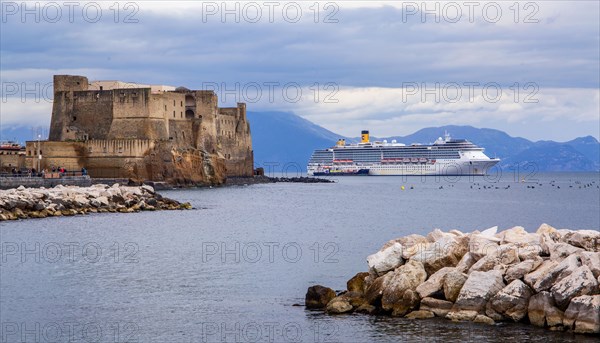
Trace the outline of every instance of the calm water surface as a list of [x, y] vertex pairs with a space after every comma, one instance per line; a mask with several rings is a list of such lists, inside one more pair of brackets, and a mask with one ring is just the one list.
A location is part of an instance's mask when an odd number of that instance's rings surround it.
[[426, 233], [435, 228], [469, 231], [498, 225], [502, 230], [518, 224], [533, 232], [543, 222], [562, 228], [599, 230], [600, 224], [600, 182], [598, 174], [549, 174], [536, 176], [537, 182], [516, 183], [511, 176], [493, 184], [482, 178], [453, 180], [392, 177], [344, 177], [334, 184], [274, 184], [162, 192], [167, 196], [192, 203], [198, 210], [128, 214], [109, 214], [2, 223], [0, 229], [2, 250], [0, 289], [1, 342], [69, 341], [80, 342], [371, 342], [421, 341], [426, 342], [468, 341], [475, 342], [518, 341], [551, 342], [594, 341], [589, 337], [548, 331], [517, 324], [479, 325], [442, 320], [410, 321], [405, 319], [359, 315], [329, 316], [292, 305], [301, 302], [308, 286], [320, 283], [340, 290], [354, 273], [367, 270], [365, 257], [374, 252], [387, 240], [411, 233]]

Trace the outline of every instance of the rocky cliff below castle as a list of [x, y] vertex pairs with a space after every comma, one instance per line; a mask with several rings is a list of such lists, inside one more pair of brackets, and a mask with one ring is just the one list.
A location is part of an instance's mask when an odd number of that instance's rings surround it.
[[354, 312], [398, 316], [414, 319], [441, 317], [457, 321], [471, 321], [489, 324], [503, 321], [528, 323], [553, 330], [570, 330], [577, 333], [600, 334], [600, 232], [593, 230], [558, 230], [544, 223], [535, 233], [528, 233], [521, 226], [498, 232], [496, 227], [479, 232], [463, 233], [456, 230], [444, 232], [437, 229], [425, 236], [414, 234], [389, 241], [376, 253], [367, 257], [369, 271], [357, 274], [347, 282], [347, 290], [336, 294], [332, 289], [321, 286], [310, 287], [306, 295], [306, 307], [321, 308], [331, 315]]

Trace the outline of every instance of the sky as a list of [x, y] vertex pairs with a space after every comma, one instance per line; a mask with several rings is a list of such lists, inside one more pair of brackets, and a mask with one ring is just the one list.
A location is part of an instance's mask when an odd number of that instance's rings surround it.
[[246, 101], [249, 111], [290, 111], [332, 131], [347, 136], [357, 136], [362, 129], [369, 129], [374, 136], [406, 135], [425, 127], [448, 125], [466, 125], [499, 129], [531, 140], [549, 139], [563, 142], [587, 134], [600, 139], [600, 9], [598, 1], [364, 1], [135, 1], [81, 2], [77, 1], [29, 2], [1, 0], [0, 75], [1, 83], [0, 122], [2, 128], [49, 126], [52, 104], [52, 76], [56, 74], [85, 75], [91, 80], [117, 80], [215, 90], [223, 107]]

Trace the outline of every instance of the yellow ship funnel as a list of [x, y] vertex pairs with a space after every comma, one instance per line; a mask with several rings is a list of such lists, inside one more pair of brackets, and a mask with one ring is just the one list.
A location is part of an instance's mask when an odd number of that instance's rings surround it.
[[367, 130], [363, 130], [361, 133], [361, 143], [368, 143], [369, 141], [369, 131]]
[[344, 140], [340, 139], [339, 138], [336, 144], [338, 146], [343, 146], [344, 144]]

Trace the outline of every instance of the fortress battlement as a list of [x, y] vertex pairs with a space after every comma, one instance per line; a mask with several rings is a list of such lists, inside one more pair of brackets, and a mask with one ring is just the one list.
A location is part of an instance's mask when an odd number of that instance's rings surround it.
[[[85, 76], [54, 75], [54, 99], [49, 139], [53, 144], [53, 151], [79, 151], [72, 158], [77, 161], [77, 169], [81, 165], [97, 165], [93, 159], [98, 158], [96, 145], [111, 146], [124, 145], [119, 141], [151, 141], [145, 148], [135, 149], [135, 153], [125, 155], [112, 148], [110, 153], [104, 153], [103, 158], [110, 157], [118, 164], [133, 162], [124, 160], [134, 158], [139, 164], [157, 149], [194, 152], [208, 156], [212, 159], [221, 160], [228, 176], [251, 176], [253, 171], [253, 156], [250, 129], [246, 114], [246, 105], [242, 103], [230, 108], [218, 108], [218, 96], [212, 91], [198, 90], [162, 85], [151, 85], [118, 81], [89, 81]], [[138, 172], [115, 176], [151, 179], [161, 179], [160, 175]], [[85, 142], [85, 147], [61, 149], [57, 147], [57, 142], [62, 142], [64, 146]], [[46, 154], [44, 166], [50, 167], [55, 156]], [[134, 168], [139, 171], [148, 169], [141, 165]], [[88, 168], [90, 175], [94, 176], [95, 168]], [[167, 170], [164, 174], [173, 174]]]

